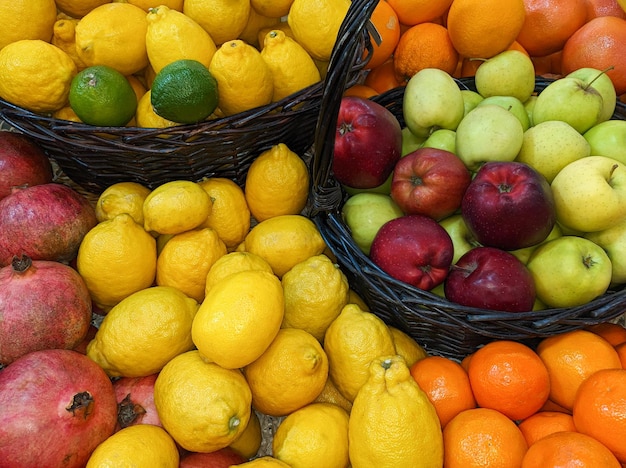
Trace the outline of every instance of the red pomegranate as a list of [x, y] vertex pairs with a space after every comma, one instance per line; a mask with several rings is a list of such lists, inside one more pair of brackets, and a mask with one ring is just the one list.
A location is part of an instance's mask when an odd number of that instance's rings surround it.
[[118, 421], [117, 430], [133, 425], [142, 424], [162, 425], [154, 403], [154, 384], [158, 375], [157, 373], [142, 377], [125, 377], [115, 380], [113, 384], [118, 405]]
[[88, 331], [92, 315], [91, 300], [88, 290], [82, 278], [76, 270], [62, 263], [49, 261], [32, 261], [29, 256], [14, 257], [10, 266], [0, 268], [0, 363], [8, 364], [25, 354], [32, 351], [47, 349], [73, 349], [84, 339]]
[[37, 467], [41, 468], [54, 467], [75, 468], [84, 467], [94, 448], [113, 433], [117, 416], [117, 406], [112, 383], [103, 370], [94, 361], [74, 350], [49, 350], [35, 351], [21, 357], [0, 371], [0, 465], [4, 468]]
[[47, 260], [68, 263], [76, 257], [80, 243], [87, 232], [96, 225], [97, 221], [94, 209], [87, 198], [70, 187], [62, 184], [50, 183], [33, 186], [16, 188], [6, 197], [0, 200], [0, 266], [5, 266], [11, 263], [13, 256], [25, 254], [36, 260]]

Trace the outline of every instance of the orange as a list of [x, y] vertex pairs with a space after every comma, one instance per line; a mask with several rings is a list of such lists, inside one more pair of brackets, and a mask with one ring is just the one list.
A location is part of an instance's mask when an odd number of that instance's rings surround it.
[[467, 372], [469, 368], [469, 364], [471, 359], [473, 355], [473, 353], [466, 355], [461, 361], [461, 365], [464, 369]]
[[476, 402], [474, 398], [467, 373], [460, 364], [450, 359], [439, 356], [429, 356], [414, 363], [410, 369], [411, 374], [420, 387], [424, 391], [435, 408], [442, 427], [446, 426], [451, 419], [462, 411], [476, 407]]
[[598, 440], [611, 450], [621, 463], [626, 463], [626, 369], [605, 369], [598, 371], [587, 378], [580, 386], [574, 402], [573, 411], [573, 417], [577, 430]]
[[577, 431], [573, 421], [573, 417], [569, 414], [555, 411], [540, 411], [523, 420], [518, 426], [525, 438], [529, 446], [530, 446], [538, 440], [553, 433], [563, 431]]
[[452, 4], [452, 0], [386, 0], [396, 12], [401, 23], [405, 25], [412, 26], [421, 23], [434, 21], [444, 15]]
[[504, 468], [519, 467], [528, 447], [523, 434], [513, 421], [498, 411], [487, 408], [475, 408], [461, 412], [447, 424], [443, 430], [444, 448], [444, 467], [449, 468], [472, 468], [477, 467]]
[[585, 23], [587, 14], [586, 0], [523, 0], [526, 12], [526, 18], [522, 28], [516, 40], [526, 49], [531, 56], [544, 56], [561, 50], [570, 36]]
[[592, 19], [580, 28], [568, 39], [563, 48], [562, 63], [562, 73], [567, 74], [579, 68], [588, 67], [604, 70], [614, 67], [606, 72], [612, 80], [618, 96], [626, 92], [626, 56], [623, 52], [626, 48], [626, 19], [610, 16], [605, 16]]
[[520, 420], [528, 417], [539, 410], [545, 403], [548, 398], [550, 390], [550, 379], [547, 368], [537, 354], [529, 347], [521, 343], [507, 340], [499, 340], [487, 344], [475, 352], [469, 364], [468, 373], [473, 392], [479, 406], [498, 410], [513, 420]]
[[550, 376], [550, 399], [562, 407], [572, 410], [576, 393], [582, 382], [595, 372], [602, 369], [618, 369], [622, 366], [617, 352], [611, 344], [598, 335], [586, 330], [575, 330], [544, 338], [538, 345], [537, 352], [547, 368]]
[[560, 412], [568, 414], [572, 415], [571, 414], [571, 409], [568, 409], [561, 406], [549, 399], [548, 399], [541, 409], [540, 408], [540, 412]]
[[459, 56], [453, 45], [447, 30], [444, 26], [431, 22], [414, 25], [401, 36], [394, 55], [394, 63], [396, 75], [399, 80], [407, 80], [421, 70], [427, 68], [438, 68], [450, 74], [454, 73], [457, 65]]
[[620, 6], [617, 0], [585, 0], [587, 12], [586, 22], [587, 22], [596, 17], [603, 16], [615, 16], [621, 18], [626, 19], [626, 13]]
[[587, 467], [620, 468], [620, 463], [607, 447], [593, 438], [581, 433], [569, 431], [565, 431], [552, 434], [540, 440], [530, 447], [523, 459], [521, 468], [552, 468], [575, 467]]
[[626, 369], [626, 343], [623, 343], [616, 346], [615, 347], [616, 350], [618, 354], [620, 361], [622, 365], [622, 368]]
[[361, 84], [355, 84], [344, 91], [343, 96], [356, 96], [365, 98], [369, 98], [378, 94], [378, 92], [372, 88], [368, 86]]
[[599, 335], [608, 341], [611, 345], [616, 346], [622, 343], [626, 342], [626, 328], [616, 323], [610, 322], [605, 322], [586, 327], [586, 330], [590, 331]]
[[531, 57], [531, 61], [533, 62], [535, 69], [536, 75], [544, 76], [557, 75], [561, 75], [561, 63], [562, 51], [557, 51], [557, 52], [541, 57]]
[[387, 91], [403, 85], [404, 82], [399, 81], [395, 73], [395, 68], [393, 59], [390, 59], [378, 66], [369, 70], [364, 80], [364, 85], [374, 89], [379, 93], [383, 93]]
[[372, 14], [370, 19], [381, 38], [381, 43], [377, 44], [376, 40], [370, 35], [373, 53], [366, 67], [371, 69], [380, 65], [390, 58], [394, 51], [400, 39], [400, 23], [397, 15], [393, 8], [385, 1], [379, 1]]
[[516, 39], [523, 25], [525, 18], [525, 12], [523, 0], [453, 0], [447, 16], [447, 26], [451, 40], [458, 53], [465, 57], [472, 58], [490, 58], [507, 49]]

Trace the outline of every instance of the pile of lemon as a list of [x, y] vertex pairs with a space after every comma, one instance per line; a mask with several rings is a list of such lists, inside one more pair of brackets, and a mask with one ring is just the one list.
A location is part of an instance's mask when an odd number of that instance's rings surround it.
[[29, 110], [63, 119], [108, 126], [132, 125], [142, 127], [160, 128], [230, 115], [277, 101], [322, 80], [341, 24], [349, 8], [350, 0], [17, 0], [0, 4], [0, 98]]

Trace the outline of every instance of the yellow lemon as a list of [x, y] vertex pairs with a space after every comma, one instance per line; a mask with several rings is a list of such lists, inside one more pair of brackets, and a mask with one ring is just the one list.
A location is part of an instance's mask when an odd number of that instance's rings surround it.
[[285, 299], [285, 313], [282, 326], [286, 328], [297, 328], [305, 330], [314, 336], [318, 341], [322, 342], [327, 328], [337, 317], [348, 302], [349, 294], [349, 287], [347, 278], [340, 268], [327, 257], [324, 254], [313, 256], [297, 264], [281, 278]]
[[157, 377], [154, 388], [154, 402], [163, 426], [180, 446], [189, 451], [196, 452], [211, 452], [227, 446], [239, 437], [245, 429], [250, 418], [251, 408], [251, 394], [248, 384], [239, 369], [225, 369], [217, 364], [203, 359], [197, 349], [179, 355], [166, 364]]
[[147, 27], [146, 12], [140, 8], [127, 3], [106, 3], [95, 8], [85, 15], [76, 26], [75, 39], [78, 56], [87, 66], [100, 65], [107, 65], [126, 75], [134, 74], [147, 66], [149, 61], [146, 49], [146, 39]]
[[438, 417], [434, 407], [412, 377], [402, 356], [392, 355], [378, 357], [371, 362], [367, 379], [354, 400], [349, 422], [349, 453], [352, 467], [357, 468], [377, 466], [382, 467], [417, 466], [428, 468], [441, 468], [443, 464], [443, 438]]
[[243, 271], [254, 270], [265, 271], [269, 273], [273, 273], [270, 265], [260, 256], [247, 252], [243, 252], [233, 251], [217, 259], [210, 268], [205, 281], [205, 294], [207, 294], [213, 286], [224, 278], [238, 272]]
[[54, 25], [52, 38], [50, 42], [68, 54], [74, 62], [78, 71], [86, 68], [85, 63], [80, 59], [76, 50], [75, 39], [75, 28], [79, 21], [78, 19], [72, 18], [63, 18], [56, 21]]
[[152, 285], [156, 274], [156, 241], [141, 225], [137, 224], [129, 214], [121, 213], [113, 218], [99, 223], [86, 234], [79, 248], [77, 259], [77, 269], [83, 278], [95, 303], [106, 310], [114, 306], [133, 293], [148, 287]]
[[369, 307], [363, 299], [364, 298], [360, 297], [358, 293], [352, 289], [350, 289], [349, 292], [349, 297], [348, 302], [354, 304], [358, 305], [363, 311], [370, 311]]
[[183, 12], [189, 17], [193, 19], [201, 25], [210, 35], [216, 44], [220, 45], [228, 41], [236, 39], [244, 29], [248, 20], [250, 7], [250, 0], [185, 0], [183, 8]]
[[59, 48], [43, 40], [26, 39], [10, 43], [0, 50], [0, 98], [32, 111], [44, 113], [55, 111], [63, 107], [67, 103], [71, 82], [77, 72], [76, 66], [70, 56]]
[[245, 29], [239, 34], [238, 38], [253, 46], [258, 49], [260, 49], [259, 42], [259, 31], [264, 28], [271, 28], [281, 22], [280, 17], [271, 18], [257, 13], [255, 9], [251, 7]]
[[280, 215], [268, 219], [259, 223], [252, 228], [245, 239], [244, 250], [260, 256], [268, 262], [276, 276], [281, 277], [294, 266], [312, 256], [321, 254], [325, 248], [325, 243], [319, 231], [312, 220], [302, 215]]
[[144, 219], [144, 226], [147, 231], [154, 231], [160, 234], [178, 234], [196, 228], [205, 221], [212, 209], [212, 203], [207, 193], [197, 183], [183, 180], [177, 180], [162, 184], [155, 188], [144, 201], [143, 209]]
[[205, 228], [185, 232], [175, 235], [166, 243], [158, 257], [157, 261], [156, 284], [175, 287], [200, 303], [204, 299], [206, 279], [211, 266], [221, 257], [227, 253], [226, 247], [213, 229]]
[[26, 39], [36, 39], [49, 42], [52, 37], [54, 24], [57, 18], [57, 8], [54, 0], [15, 0], [0, 2], [0, 29], [3, 33], [0, 36], [0, 49], [13, 42]]
[[313, 466], [323, 466], [329, 468], [346, 468], [350, 465], [348, 443], [348, 437], [349, 415], [345, 410], [335, 405], [327, 403], [313, 403], [290, 414], [283, 420], [277, 429], [272, 442], [273, 453], [275, 457], [286, 463], [293, 468], [301, 468]]
[[166, 119], [157, 114], [154, 110], [151, 103], [151, 90], [147, 90], [138, 102], [135, 118], [137, 126], [144, 128], [166, 128], [179, 125], [178, 123]]
[[179, 464], [179, 452], [174, 440], [162, 427], [149, 424], [139, 424], [121, 429], [100, 443], [92, 453], [86, 465], [87, 468], [97, 468], [117, 466], [132, 466], [136, 468], [152, 468], [158, 466], [164, 468], [177, 468]]
[[426, 350], [420, 345], [412, 337], [395, 327], [389, 326], [389, 329], [391, 333], [397, 354], [404, 358], [408, 367], [411, 367], [416, 362], [428, 356]]
[[257, 359], [268, 347], [279, 331], [284, 312], [284, 301], [282, 288], [277, 276], [264, 271], [250, 270], [233, 274], [216, 283], [207, 294], [200, 307], [192, 327], [193, 342], [201, 353], [208, 359], [226, 368], [242, 368]]
[[320, 73], [315, 63], [309, 54], [300, 44], [280, 30], [272, 30], [265, 37], [261, 55], [270, 68], [273, 78], [274, 91], [272, 100], [276, 102], [320, 81], [321, 79]]
[[254, 108], [266, 105], [271, 102], [273, 94], [273, 80], [271, 72], [267, 64], [263, 59], [260, 52], [252, 46], [239, 39], [235, 39], [222, 44], [214, 55], [210, 65], [209, 70], [217, 81], [219, 92], [219, 101], [218, 106], [225, 115], [233, 115]]
[[220, 177], [210, 177], [199, 182], [199, 184], [208, 194], [212, 202], [212, 210], [201, 227], [209, 227], [215, 230], [226, 245], [231, 250], [241, 243], [245, 238], [250, 229], [251, 222], [250, 217], [250, 211], [246, 201], [243, 189], [233, 181], [229, 179]]
[[95, 211], [98, 222], [113, 218], [119, 214], [126, 213], [130, 215], [136, 223], [143, 225], [143, 212], [142, 208], [145, 199], [151, 190], [137, 182], [119, 182], [108, 186], [100, 195], [96, 203]]
[[251, 213], [257, 221], [263, 221], [269, 218], [280, 215], [294, 215], [300, 213], [306, 205], [309, 191], [309, 173], [306, 165], [300, 157], [282, 142], [261, 153], [252, 163], [246, 176], [245, 193], [246, 200]]
[[244, 458], [249, 459], [256, 455], [260, 448], [262, 441], [262, 430], [259, 417], [255, 411], [251, 411], [248, 423], [243, 431], [229, 446], [231, 448], [241, 454]]
[[267, 455], [262, 457], [256, 458], [250, 461], [237, 465], [238, 467], [249, 468], [291, 468], [289, 465], [271, 456]]
[[82, 122], [71, 107], [71, 106], [67, 105], [58, 110], [53, 112], [52, 116], [57, 119], [71, 121], [75, 122], [80, 123]]
[[109, 376], [141, 377], [159, 372], [172, 358], [193, 348], [191, 337], [191, 324], [198, 308], [197, 302], [173, 287], [156, 286], [141, 290], [129, 296], [109, 311], [103, 320], [94, 338], [87, 346], [87, 355], [102, 367]]
[[291, 7], [293, 0], [250, 0], [251, 5], [254, 10], [260, 14], [268, 17], [279, 18], [287, 16]]
[[261, 51], [264, 45], [264, 40], [267, 34], [273, 30], [279, 30], [285, 33], [285, 35], [295, 40], [295, 38], [288, 23], [286, 21], [282, 21], [277, 24], [270, 27], [265, 27], [259, 30], [257, 40], [259, 44], [259, 49], [260, 47]]
[[136, 75], [127, 75], [126, 77], [134, 91], [138, 102], [148, 90], [142, 80]]
[[304, 330], [294, 328], [280, 329], [277, 335], [269, 346], [258, 359], [244, 367], [243, 371], [252, 392], [252, 404], [254, 408], [262, 413], [272, 416], [284, 416], [310, 403], [321, 393], [328, 376], [328, 358], [317, 339]]
[[55, 0], [59, 10], [73, 18], [80, 19], [92, 10], [97, 7], [110, 2], [113, 0]]
[[150, 8], [155, 8], [163, 5], [173, 10], [179, 11], [183, 12], [183, 6], [184, 0], [126, 0], [126, 2], [135, 5], [147, 12], [148, 12]]
[[334, 404], [344, 409], [346, 412], [350, 413], [352, 405], [352, 403], [343, 396], [339, 391], [334, 384], [332, 380], [329, 375], [322, 391], [314, 401], [316, 403], [329, 403]]
[[287, 19], [295, 38], [307, 51], [313, 58], [322, 61], [329, 61], [340, 27], [348, 11], [350, 4], [350, 0], [293, 0]]
[[370, 363], [379, 356], [395, 354], [395, 347], [391, 333], [385, 323], [373, 313], [364, 311], [354, 304], [348, 304], [343, 309], [340, 314], [331, 324], [327, 330], [324, 341], [324, 348], [328, 356], [330, 367], [330, 375], [336, 387], [346, 399], [353, 402], [358, 391], [368, 378]]

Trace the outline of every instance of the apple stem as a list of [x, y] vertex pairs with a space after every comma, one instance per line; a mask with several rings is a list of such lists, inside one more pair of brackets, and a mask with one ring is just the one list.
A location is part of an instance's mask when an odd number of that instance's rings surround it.
[[612, 178], [615, 171], [619, 166], [618, 164], [613, 164], [610, 171], [609, 176], [609, 181]]
[[582, 258], [582, 262], [584, 266], [588, 269], [591, 269], [595, 263], [596, 263], [591, 255], [587, 255]]
[[613, 69], [614, 69], [614, 66], [611, 66], [599, 72], [596, 77], [593, 78], [585, 87], [585, 89], [589, 88], [596, 79], [597, 79], [604, 74]]

